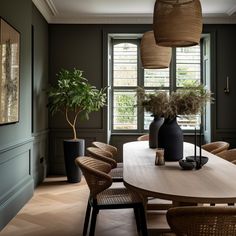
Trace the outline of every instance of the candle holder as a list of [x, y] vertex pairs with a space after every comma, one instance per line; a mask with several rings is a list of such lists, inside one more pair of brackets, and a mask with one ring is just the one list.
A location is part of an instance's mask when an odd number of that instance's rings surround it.
[[204, 156], [202, 156], [202, 127], [200, 124], [199, 142], [199, 155], [197, 155], [197, 134], [196, 129], [195, 127], [194, 140], [194, 156], [187, 156], [184, 161], [183, 159], [179, 161], [180, 166], [184, 169], [193, 169], [195, 168], [197, 170], [201, 169], [203, 165], [205, 165], [208, 161], [208, 157]]

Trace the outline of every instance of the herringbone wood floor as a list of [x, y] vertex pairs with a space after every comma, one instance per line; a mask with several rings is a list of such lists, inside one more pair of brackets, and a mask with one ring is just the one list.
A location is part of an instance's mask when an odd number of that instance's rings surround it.
[[[82, 234], [84, 218], [88, 196], [89, 190], [83, 178], [80, 183], [72, 184], [67, 183], [65, 177], [52, 177], [46, 179], [44, 183], [36, 189], [33, 197], [17, 215], [0, 233], [1, 236], [81, 236]], [[99, 212], [96, 227], [96, 236], [118, 236], [122, 235], [129, 236], [137, 236], [134, 217], [132, 209], [123, 210], [104, 210]]]

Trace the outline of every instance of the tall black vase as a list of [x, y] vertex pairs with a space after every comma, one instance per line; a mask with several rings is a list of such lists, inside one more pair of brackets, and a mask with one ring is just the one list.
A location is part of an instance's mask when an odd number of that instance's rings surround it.
[[68, 182], [71, 183], [76, 183], [81, 181], [81, 171], [77, 165], [75, 163], [75, 159], [79, 156], [84, 156], [84, 151], [85, 141], [82, 139], [78, 139], [76, 140], [64, 140], [63, 145], [64, 143], [64, 157], [66, 173]]
[[149, 147], [152, 148], [157, 148], [158, 146], [158, 133], [160, 128], [164, 121], [164, 119], [162, 117], [154, 116], [154, 118], [152, 122], [150, 123], [149, 130]]
[[160, 148], [164, 148], [164, 157], [166, 161], [177, 161], [183, 158], [183, 133], [181, 129], [177, 123], [176, 118], [172, 119], [165, 119], [164, 123], [163, 124], [160, 128], [158, 134], [158, 147]]

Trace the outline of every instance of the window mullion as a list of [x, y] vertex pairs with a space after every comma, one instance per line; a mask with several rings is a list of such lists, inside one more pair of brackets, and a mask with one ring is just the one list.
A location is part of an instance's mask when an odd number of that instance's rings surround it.
[[177, 87], [176, 68], [176, 49], [174, 48], [172, 48], [172, 59], [170, 73], [170, 92], [175, 91], [176, 91]]
[[[144, 87], [144, 68], [142, 66], [140, 54], [140, 46], [141, 40], [137, 40], [138, 47], [137, 54], [137, 59], [138, 57], [137, 64], [137, 74], [138, 76], [137, 81], [137, 85], [141, 87]], [[139, 132], [143, 132], [144, 130], [144, 111], [143, 107], [138, 106], [137, 113], [138, 131]]]

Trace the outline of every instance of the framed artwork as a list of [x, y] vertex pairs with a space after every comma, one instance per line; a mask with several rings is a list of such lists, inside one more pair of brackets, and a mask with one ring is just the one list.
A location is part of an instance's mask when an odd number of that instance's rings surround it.
[[19, 66], [20, 44], [20, 33], [0, 17], [0, 125], [11, 123], [19, 122]]

